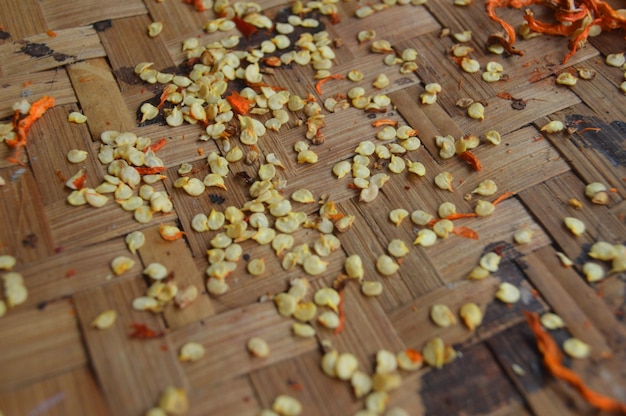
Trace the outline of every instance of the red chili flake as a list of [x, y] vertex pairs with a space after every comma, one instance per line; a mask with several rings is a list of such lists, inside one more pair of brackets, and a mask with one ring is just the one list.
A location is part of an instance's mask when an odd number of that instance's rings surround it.
[[73, 186], [75, 186], [75, 189], [79, 190], [83, 189], [85, 185], [86, 179], [87, 178], [85, 173], [82, 173], [84, 174], [77, 178], [72, 182]]
[[335, 328], [334, 333], [335, 335], [340, 334], [343, 329], [345, 324], [346, 314], [345, 316], [344, 303], [344, 294], [342, 289], [340, 292], [339, 290], [340, 300], [338, 306], [339, 321], [339, 325]]
[[57, 33], [52, 30], [47, 30], [46, 32], [49, 37], [56, 37], [57, 35]]
[[150, 329], [147, 325], [139, 323], [133, 322], [130, 326], [134, 329], [129, 335], [130, 338], [143, 339], [148, 339], [161, 337], [165, 335], [165, 333], [161, 331], [157, 331]]
[[344, 75], [338, 74], [333, 74], [335, 75], [330, 75], [317, 81], [315, 88], [318, 94], [322, 95], [322, 86], [328, 81], [332, 79], [345, 79]]
[[157, 174], [162, 172], [166, 170], [166, 167], [162, 166], [157, 166], [159, 167], [135, 167], [135, 168], [141, 176], [142, 175], [146, 175]]
[[248, 39], [250, 39], [252, 35], [253, 35], [258, 32], [258, 28], [251, 24], [236, 16], [235, 15], [232, 19], [240, 33], [246, 37]]
[[470, 165], [474, 170], [479, 171], [482, 169], [482, 165], [480, 161], [475, 154], [468, 150], [465, 151], [459, 154], [459, 157], [470, 164]]
[[229, 103], [233, 109], [235, 113], [240, 115], [244, 115], [248, 113], [254, 101], [248, 99], [244, 97], [236, 91], [234, 91], [225, 98]]
[[554, 377], [565, 381], [571, 385], [590, 405], [602, 411], [626, 414], [626, 403], [622, 403], [612, 398], [599, 393], [590, 389], [576, 373], [562, 364], [562, 354], [557, 344], [548, 332], [542, 328], [538, 313], [523, 311], [525, 317], [530, 328], [535, 335], [538, 349], [543, 357], [543, 362], [546, 368]]
[[67, 177], [62, 174], [61, 170], [57, 169], [55, 172], [60, 181], [60, 182], [65, 183], [67, 181]]
[[156, 142], [152, 144], [145, 149], [144, 148], [144, 152], [148, 152], [146, 151], [151, 150], [154, 152], [158, 151], [159, 150], [163, 147], [164, 147], [167, 142], [165, 138], [161, 138]]
[[76, 272], [74, 268], [70, 268], [72, 269], [67, 270], [65, 274], [65, 278], [70, 278], [76, 275]]
[[23, 83], [22, 84], [23, 87], [27, 87], [33, 84], [33, 81], [31, 80], [29, 81], [27, 81]]
[[10, 162], [15, 163], [19, 163], [19, 157], [24, 146], [26, 146], [28, 133], [33, 123], [43, 116], [46, 111], [54, 106], [54, 98], [47, 96], [45, 96], [32, 103], [27, 116], [20, 120], [19, 119], [19, 115], [16, 111], [16, 116], [13, 121], [14, 123], [14, 128], [17, 134], [15, 139], [5, 141], [10, 148], [15, 148], [16, 150], [14, 155], [7, 160]]

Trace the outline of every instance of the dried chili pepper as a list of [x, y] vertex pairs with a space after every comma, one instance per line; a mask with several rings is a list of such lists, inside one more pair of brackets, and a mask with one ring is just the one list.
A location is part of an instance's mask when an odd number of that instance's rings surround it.
[[206, 8], [205, 8], [202, 0], [183, 0], [184, 3], [189, 4], [194, 6], [197, 11], [201, 12], [206, 11]]
[[166, 334], [162, 331], [157, 331], [150, 329], [147, 325], [139, 323], [134, 322], [130, 325], [134, 329], [129, 335], [130, 338], [143, 339], [159, 338]]
[[549, 333], [542, 328], [538, 313], [523, 311], [530, 328], [536, 337], [538, 349], [543, 356], [544, 365], [553, 376], [567, 382], [578, 391], [589, 404], [598, 409], [604, 411], [626, 414], [626, 403], [621, 403], [614, 399], [594, 391], [584, 384], [581, 378], [574, 372], [561, 364], [562, 356], [558, 346]]
[[163, 147], [164, 147], [167, 142], [165, 138], [161, 138], [156, 142], [152, 144], [145, 149], [144, 148], [144, 152], [148, 152], [146, 151], [150, 150], [154, 152], [155, 152], [159, 150]]
[[157, 174], [162, 172], [166, 170], [166, 167], [162, 166], [157, 166], [159, 167], [135, 167], [135, 168], [140, 175], [146, 175]]
[[330, 80], [335, 79], [345, 79], [344, 75], [338, 74], [333, 74], [335, 75], [330, 75], [326, 77], [321, 79], [315, 84], [315, 88], [318, 94], [322, 95], [322, 89], [321, 89], [324, 84]]
[[45, 96], [32, 103], [27, 116], [20, 120], [19, 119], [19, 112], [16, 112], [13, 122], [16, 133], [16, 138], [12, 140], [7, 140], [6, 143], [12, 148], [16, 149], [15, 154], [7, 160], [13, 163], [19, 163], [18, 159], [24, 146], [26, 146], [28, 133], [33, 123], [43, 116], [46, 111], [54, 106], [54, 97]]
[[334, 333], [335, 335], [341, 333], [344, 327], [345, 323], [345, 318], [346, 318], [344, 306], [344, 292], [345, 291], [342, 290], [338, 291], [340, 298], [340, 300], [337, 307], [338, 308], [339, 322], [339, 323], [336, 329], [335, 327]]
[[551, 35], [574, 37], [570, 43], [570, 52], [563, 58], [564, 65], [586, 40], [592, 27], [597, 26], [603, 31], [609, 31], [620, 28], [626, 29], [626, 16], [613, 9], [608, 3], [599, 0], [487, 0], [485, 7], [488, 17], [502, 27], [506, 36], [496, 35], [489, 36], [488, 43], [500, 43], [510, 53], [521, 55], [521, 51], [516, 50], [513, 46], [515, 42], [515, 31], [511, 25], [496, 15], [495, 9], [505, 7], [520, 8], [535, 4], [545, 5], [555, 10], [554, 17], [557, 23], [551, 24], [537, 21], [530, 10], [526, 10], [524, 17], [530, 29], [536, 32]]
[[497, 198], [491, 203], [494, 205], [496, 205], [516, 194], [513, 192], [505, 192], [504, 194]]
[[479, 171], [482, 169], [482, 165], [480, 161], [475, 154], [468, 150], [466, 150], [459, 154], [458, 156], [462, 159], [470, 164], [474, 170]]
[[458, 236], [467, 238], [475, 240], [478, 240], [479, 237], [477, 232], [468, 227], [464, 226], [456, 226], [452, 229], [452, 233]]
[[250, 39], [254, 34], [258, 32], [258, 28], [235, 15], [232, 19], [240, 33], [248, 39]]
[[233, 109], [235, 113], [240, 115], [244, 115], [248, 113], [251, 107], [254, 102], [244, 97], [236, 91], [234, 91], [225, 98], [229, 103]]
[[394, 127], [398, 125], [398, 121], [393, 120], [389, 119], [380, 119], [372, 122], [372, 126], [374, 127], [387, 126], [394, 126]]

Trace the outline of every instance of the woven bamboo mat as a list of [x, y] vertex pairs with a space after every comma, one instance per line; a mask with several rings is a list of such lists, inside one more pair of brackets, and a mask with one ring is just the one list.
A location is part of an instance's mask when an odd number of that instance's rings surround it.
[[[0, 18], [0, 123], [11, 124], [16, 102], [50, 96], [56, 103], [29, 129], [27, 146], [17, 163], [9, 161], [15, 150], [0, 142], [0, 253], [14, 256], [29, 297], [0, 317], [0, 415], [142, 415], [157, 404], [167, 387], [182, 389], [188, 401], [188, 415], [255, 415], [273, 407], [278, 396], [289, 396], [301, 402], [303, 415], [352, 415], [372, 405], [378, 396], [386, 405], [387, 415], [600, 415], [568, 384], [549, 375], [522, 311], [559, 314], [566, 326], [550, 332], [560, 346], [572, 336], [591, 346], [589, 357], [563, 359], [594, 391], [626, 403], [625, 273], [608, 273], [604, 279], [589, 284], [582, 269], [595, 242], [626, 243], [626, 96], [619, 89], [625, 71], [605, 64], [606, 55], [623, 52], [625, 32], [618, 30], [593, 38], [564, 65], [568, 39], [548, 36], [517, 41], [525, 56], [494, 55], [487, 51], [487, 36], [499, 28], [487, 18], [482, 0], [463, 8], [450, 0], [431, 0], [424, 5], [368, 5], [378, 10], [362, 20], [354, 14], [368, 2], [352, 1], [304, 4], [317, 27], [296, 27], [288, 47], [271, 54], [278, 57], [290, 50], [316, 49], [331, 55], [329, 73], [346, 76], [352, 69], [362, 72], [363, 80], [330, 79], [316, 92], [316, 70], [310, 65], [260, 66], [264, 83], [321, 105], [323, 142], [316, 145], [306, 138], [308, 116], [304, 110], [286, 111], [289, 120], [276, 131], [268, 129], [254, 146], [240, 143], [237, 117], [227, 126], [231, 139], [200, 140], [206, 129], [201, 123], [167, 126], [163, 114], [175, 106], [168, 101], [156, 119], [141, 122], [143, 103], [158, 104], [165, 85], [142, 81], [133, 69], [143, 61], [162, 73], [190, 77], [191, 61], [181, 45], [194, 38], [201, 47], [238, 35], [241, 62], [277, 33], [261, 28], [246, 38], [236, 29], [207, 33], [202, 26], [218, 17], [210, 4], [205, 12], [180, 0], [112, 0], [104, 2], [68, 0], [3, 0]], [[65, 181], [83, 168], [88, 188], [97, 188], [111, 171], [99, 159], [102, 132], [114, 130], [166, 143], [154, 153], [164, 162], [163, 178], [150, 186], [174, 206], [141, 223], [110, 194], [104, 207], [71, 206]], [[294, 244], [279, 254], [254, 231], [236, 240], [242, 250], [233, 272], [207, 289], [209, 256], [218, 233], [238, 233], [233, 225], [200, 233], [191, 226], [195, 215], [241, 207], [252, 231], [251, 186], [272, 152], [282, 163], [271, 182], [277, 191], [263, 194], [277, 201], [303, 188], [312, 193], [311, 203], [291, 201], [291, 210], [307, 220], [291, 234]], [[425, 363], [419, 371], [396, 369], [390, 378], [377, 376], [376, 395], [358, 398], [350, 382], [323, 373], [321, 359], [332, 350], [355, 357], [361, 373], [373, 377], [379, 352], [420, 351], [436, 337], [456, 352], [456, 358], [437, 369]], [[373, 201], [363, 202], [350, 174], [339, 180], [332, 171], [337, 162], [353, 160], [357, 146], [366, 139], [385, 148], [372, 122], [389, 119], [417, 130], [422, 146], [393, 158], [369, 156], [370, 173], [390, 176]], [[319, 289], [340, 284], [342, 330], [326, 329], [317, 318], [333, 309], [320, 305], [310, 323], [316, 335], [302, 338], [291, 330], [296, 319], [279, 315], [273, 299], [302, 277], [311, 285], [297, 309], [304, 309]], [[428, 247], [412, 244], [421, 229], [409, 217], [417, 209], [436, 215], [442, 202], [453, 202], [458, 213], [472, 213], [479, 199], [490, 201], [510, 192], [490, 216], [454, 220], [455, 232]], [[134, 310], [132, 305], [153, 283], [142, 271], [152, 262], [165, 266], [168, 284], [181, 291], [197, 288], [197, 298], [184, 308], [170, 299], [156, 312]], [[244, 160], [229, 162], [224, 188], [208, 187], [198, 196], [191, 196], [176, 184], [181, 166], [190, 165], [187, 176], [203, 180], [210, 170], [206, 159], [225, 154], [237, 145], [243, 150]], [[478, 172], [458, 156], [443, 160], [434, 137], [450, 135], [456, 139], [472, 134], [481, 138], [473, 152], [483, 166]], [[371, 52], [373, 40], [387, 40], [398, 55], [409, 49], [416, 50], [417, 71], [401, 73], [401, 64], [385, 65], [385, 54]], [[449, 51], [456, 42], [452, 35], [470, 29], [472, 56], [482, 67], [477, 73], [464, 72]], [[405, 242], [408, 250], [395, 273], [384, 277], [375, 264], [394, 238]], [[365, 96], [386, 95], [390, 100], [380, 112], [340, 105], [350, 89], [359, 86]], [[364, 296], [359, 279], [346, 278], [345, 259], [356, 254], [363, 260], [363, 281], [382, 285], [379, 296]], [[283, 23], [297, 3], [259, 0], [260, 14]], [[466, 278], [487, 252], [501, 257], [499, 268], [480, 281]], [[457, 315], [468, 301], [479, 305], [483, 323], [471, 332]], [[595, 78], [569, 87], [555, 83], [559, 73], [595, 70]], [[442, 328], [429, 318], [432, 305], [447, 305], [458, 323]], [[594, 204], [585, 195], [586, 184], [601, 182], [609, 191], [607, 204]], [[179, 360], [181, 348], [192, 341], [204, 347], [205, 355], [193, 363]], [[457, 103], [461, 98], [484, 104], [485, 120], [472, 119]], [[489, 60], [501, 63], [505, 77], [489, 84], [480, 77]], [[508, 305], [494, 297], [503, 282], [514, 285], [522, 296]], [[398, 158], [425, 166], [425, 175], [391, 172]], [[253, 336], [265, 340], [271, 352], [265, 357], [253, 357], [246, 345]], [[92, 321], [105, 310], [115, 310], [117, 320], [107, 329], [93, 328]], [[489, 197], [471, 193], [485, 178], [495, 180], [498, 191]], [[420, 97], [428, 83], [441, 84], [435, 104], [422, 104]], [[583, 220], [587, 231], [576, 237], [564, 226], [566, 216]], [[301, 140], [317, 155], [317, 163], [297, 163]], [[131, 254], [125, 237], [136, 230], [143, 234], [146, 243]], [[524, 20], [522, 10], [500, 9], [500, 15], [517, 26]], [[436, 188], [435, 176], [446, 171], [452, 175], [452, 191]], [[113, 274], [112, 261], [123, 255], [134, 262], [120, 275]], [[160, 235], [164, 226], [178, 227], [185, 235], [171, 242]], [[87, 158], [76, 165], [67, 161], [69, 149], [86, 150]], [[564, 121], [567, 130], [549, 134], [540, 128], [552, 121]], [[532, 230], [531, 242], [517, 245], [512, 237], [519, 230]], [[404, 209], [410, 215], [396, 226], [390, 219], [390, 211]], [[335, 4], [337, 22], [319, 12], [323, 4]], [[271, 229], [276, 225], [268, 203], [258, 201]], [[483, 138], [490, 129], [501, 133], [501, 144], [493, 145]], [[88, 117], [84, 125], [67, 122], [73, 110]], [[358, 42], [357, 32], [375, 29], [376, 39]], [[304, 31], [314, 34], [309, 45], [293, 46]], [[246, 86], [241, 79], [235, 79], [221, 98]], [[152, 21], [164, 24], [160, 35], [147, 36]], [[338, 228], [340, 216], [355, 216], [348, 230]], [[261, 262], [266, 269], [258, 276], [248, 271], [248, 265]], [[320, 213], [321, 206], [333, 201], [338, 215]], [[372, 83], [382, 73], [390, 83], [379, 90]], [[329, 97], [341, 101], [333, 112], [323, 106]], [[254, 4], [236, 3], [239, 12], [254, 12]], [[328, 238], [318, 228], [336, 222]], [[0, 298], [9, 301], [10, 287], [0, 288]], [[265, 123], [272, 114], [247, 114]], [[311, 265], [325, 268], [321, 274], [306, 273]], [[387, 392], [385, 383], [398, 380], [402, 382]], [[593, 261], [608, 272], [611, 262]], [[572, 260], [565, 268], [557, 253]], [[326, 30], [327, 46], [317, 42]], [[287, 264], [300, 251], [300, 263]]]

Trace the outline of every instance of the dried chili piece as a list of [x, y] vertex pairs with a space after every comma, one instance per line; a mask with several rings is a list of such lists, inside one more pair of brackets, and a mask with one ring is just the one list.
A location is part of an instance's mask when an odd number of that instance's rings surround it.
[[235, 15], [232, 19], [240, 33], [248, 39], [250, 39], [254, 34], [258, 32], [258, 28], [239, 17]]
[[162, 331], [156, 331], [150, 328], [144, 324], [133, 322], [130, 326], [134, 329], [129, 335], [130, 338], [143, 339], [149, 339], [162, 337], [166, 334]]
[[162, 172], [166, 170], [166, 167], [162, 166], [159, 166], [155, 167], [135, 167], [135, 168], [140, 175], [146, 175], [157, 174]]
[[479, 171], [482, 169], [482, 165], [480, 161], [475, 154], [468, 150], [466, 150], [459, 154], [458, 156], [462, 159], [470, 164], [474, 170]]
[[159, 150], [163, 147], [164, 147], [167, 142], [165, 138], [161, 138], [156, 142], [152, 144], [145, 149], [144, 148], [144, 152], [148, 152], [146, 151], [150, 150], [154, 152], [155, 152]]
[[24, 146], [26, 146], [28, 133], [33, 123], [43, 116], [46, 111], [54, 106], [54, 97], [45, 96], [32, 103], [27, 116], [20, 120], [19, 117], [19, 112], [16, 112], [13, 122], [16, 133], [16, 138], [12, 140], [7, 140], [6, 143], [12, 148], [16, 149], [14, 156], [8, 159], [11, 163], [18, 163], [18, 159]]
[[316, 92], [321, 95], [322, 93], [322, 89], [321, 89], [324, 84], [330, 80], [335, 79], [345, 79], [344, 75], [338, 74], [333, 74], [335, 75], [330, 75], [326, 77], [319, 80], [315, 85]]
[[626, 414], [626, 403], [621, 403], [614, 399], [599, 393], [586, 386], [580, 377], [570, 369], [561, 364], [562, 356], [558, 346], [549, 333], [542, 328], [539, 316], [536, 312], [523, 311], [525, 317], [530, 328], [536, 337], [538, 349], [543, 356], [544, 365], [553, 376], [567, 382], [578, 391], [587, 402], [594, 407], [603, 411]]
[[234, 91], [225, 98], [229, 103], [233, 109], [235, 113], [240, 115], [244, 115], [248, 113], [251, 107], [254, 102], [244, 97], [236, 91]]

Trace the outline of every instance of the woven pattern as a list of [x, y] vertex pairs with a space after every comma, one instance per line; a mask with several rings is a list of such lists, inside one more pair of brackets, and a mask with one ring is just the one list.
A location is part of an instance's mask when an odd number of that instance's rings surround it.
[[[619, 29], [593, 38], [563, 66], [568, 39], [547, 35], [517, 42], [524, 56], [493, 55], [487, 51], [487, 36], [500, 28], [487, 17], [482, 0], [461, 8], [449, 0], [432, 0], [424, 5], [388, 5], [362, 19], [354, 16], [366, 3], [351, 1], [336, 3], [336, 20], [315, 11], [308, 14], [322, 25], [308, 32], [327, 31], [334, 57], [329, 73], [345, 76], [354, 69], [364, 74], [363, 81], [333, 78], [317, 85], [316, 69], [294, 63], [275, 68], [262, 60], [263, 82], [320, 105], [324, 126], [313, 141], [306, 139], [308, 114], [288, 111], [289, 121], [277, 131], [268, 130], [253, 147], [240, 142], [236, 130], [230, 140], [200, 140], [206, 126], [201, 123], [167, 126], [163, 109], [155, 120], [141, 123], [140, 107], [147, 102], [158, 105], [164, 84], [143, 82], [133, 70], [141, 61], [166, 74], [189, 75], [190, 61], [181, 44], [193, 37], [203, 46], [232, 35], [242, 36], [237, 50], [250, 51], [277, 34], [260, 28], [247, 38], [237, 31], [206, 33], [202, 26], [218, 17], [212, 9], [201, 11], [180, 0], [79, 1], [75, 0], [4, 0], [0, 22], [0, 123], [11, 124], [16, 102], [52, 96], [56, 103], [29, 129], [27, 146], [15, 164], [14, 149], [0, 142], [0, 253], [14, 256], [28, 292], [27, 300], [0, 316], [0, 415], [141, 415], [154, 406], [168, 385], [185, 390], [191, 415], [257, 415], [284, 394], [300, 401], [304, 415], [352, 415], [367, 407], [365, 398], [357, 398], [349, 381], [329, 377], [321, 370], [322, 355], [333, 349], [356, 356], [360, 371], [373, 375], [378, 351], [420, 350], [437, 336], [458, 353], [456, 359], [437, 370], [425, 364], [419, 371], [397, 370], [403, 382], [388, 393], [387, 409], [397, 407], [412, 415], [566, 415], [598, 414], [574, 389], [548, 374], [522, 311], [558, 313], [567, 327], [550, 332], [560, 345], [573, 336], [591, 346], [589, 358], [564, 360], [592, 389], [626, 403], [625, 273], [608, 273], [611, 263], [598, 261], [608, 277], [589, 284], [581, 267], [591, 259], [587, 252], [598, 240], [620, 245], [626, 241], [626, 147], [624, 143], [626, 96], [620, 90], [624, 70], [606, 65], [605, 56], [621, 51], [625, 33]], [[275, 170], [280, 195], [288, 197], [301, 188], [312, 192], [313, 203], [291, 202], [292, 210], [306, 214], [306, 223], [293, 233], [294, 247], [306, 244], [313, 253], [326, 240], [318, 229], [321, 205], [332, 200], [336, 209], [334, 235], [341, 246], [320, 258], [325, 272], [312, 276], [303, 265], [286, 266], [286, 250], [278, 256], [272, 246], [241, 237], [242, 256], [225, 280], [229, 290], [218, 296], [207, 289], [208, 250], [219, 230], [196, 232], [191, 225], [195, 216], [250, 204], [250, 186], [272, 152], [283, 164]], [[108, 166], [98, 161], [103, 131], [132, 132], [165, 145], [155, 152], [163, 162], [165, 179], [151, 185], [170, 199], [174, 210], [154, 213], [151, 221], [139, 223], [110, 196], [103, 208], [70, 205], [65, 180], [84, 168], [87, 186], [95, 188], [104, 181]], [[331, 169], [340, 161], [352, 162], [357, 146], [366, 139], [383, 146], [391, 143], [375, 138], [387, 119], [416, 130], [422, 146], [395, 157], [425, 166], [424, 177], [407, 171], [392, 173], [393, 158], [370, 156], [370, 173], [390, 175], [373, 202], [363, 202], [350, 174], [339, 180]], [[327, 329], [314, 318], [315, 337], [304, 338], [293, 335], [294, 318], [279, 315], [272, 296], [288, 291], [295, 278], [306, 278], [311, 285], [303, 303], [321, 288], [340, 286], [342, 330]], [[389, 218], [394, 209], [436, 214], [442, 202], [453, 202], [458, 213], [473, 213], [479, 199], [491, 201], [509, 192], [490, 216], [455, 219], [453, 232], [429, 248], [412, 244], [422, 227], [406, 218], [396, 226]], [[157, 312], [133, 310], [134, 299], [145, 295], [152, 282], [141, 271], [155, 261], [164, 266], [179, 289], [196, 287], [199, 296], [184, 309], [170, 302]], [[209, 187], [199, 196], [191, 196], [176, 184], [182, 164], [190, 164], [190, 176], [203, 180], [210, 172], [207, 157], [225, 154], [238, 144], [248, 159], [230, 163], [223, 187]], [[442, 158], [435, 136], [480, 136], [480, 145], [471, 151], [483, 167], [478, 171], [460, 157]], [[398, 57], [406, 49], [417, 50], [417, 71], [400, 73], [401, 64], [385, 65], [385, 54], [371, 52], [373, 40], [388, 40]], [[379, 111], [340, 105], [352, 87], [363, 86], [365, 95], [385, 94], [392, 102]], [[451, 52], [456, 32], [472, 31], [470, 56], [482, 66], [478, 73], [465, 72]], [[381, 295], [365, 296], [357, 279], [345, 278], [345, 258], [353, 254], [362, 258], [365, 281], [382, 283]], [[409, 254], [394, 261], [400, 268], [387, 277], [375, 265], [394, 239], [405, 241]], [[481, 281], [466, 279], [485, 253], [498, 253], [500, 266]], [[470, 332], [457, 313], [467, 302], [477, 303], [483, 315], [482, 324]], [[292, 2], [259, 1], [264, 16], [284, 20], [291, 12]], [[448, 305], [458, 323], [445, 328], [434, 324], [429, 312], [434, 304]], [[591, 69], [596, 77], [569, 87], [554, 82], [560, 73]], [[585, 194], [585, 185], [597, 181], [609, 188], [607, 204], [594, 204]], [[203, 345], [206, 354], [196, 362], [180, 362], [180, 348], [191, 341]], [[520, 301], [508, 305], [494, 297], [503, 281], [520, 289]], [[490, 84], [480, 78], [489, 61], [497, 61], [505, 68], [503, 80]], [[267, 357], [254, 357], [245, 346], [252, 337], [264, 338], [271, 350]], [[113, 309], [118, 315], [113, 327], [98, 330], [91, 323], [101, 312]], [[485, 106], [484, 121], [471, 118], [459, 102], [469, 99]], [[317, 163], [298, 163], [298, 142], [303, 141], [318, 157]], [[133, 231], [143, 232], [146, 242], [132, 255], [124, 239]], [[472, 193], [485, 178], [495, 180], [499, 191], [488, 197]], [[110, 262], [121, 255], [134, 260], [133, 266], [117, 277]], [[432, 82], [441, 85], [435, 104], [423, 104], [419, 97]], [[587, 231], [576, 237], [564, 226], [566, 216], [583, 220]], [[497, 13], [517, 27], [523, 20], [523, 11], [504, 8]], [[185, 235], [171, 242], [161, 237], [162, 226], [177, 226]], [[433, 182], [443, 171], [452, 174], [451, 190], [439, 189]], [[65, 157], [70, 149], [87, 150], [88, 158], [77, 165]], [[530, 243], [517, 245], [512, 236], [521, 229], [533, 231]], [[553, 134], [540, 129], [554, 120], [563, 122], [567, 129]], [[85, 125], [67, 122], [73, 110], [88, 116]], [[151, 22], [163, 22], [163, 32], [152, 38], [147, 32]], [[256, 277], [246, 267], [260, 259], [266, 270]], [[355, 222], [346, 230], [338, 230], [337, 220], [352, 215]], [[358, 32], [375, 30], [376, 39], [358, 42]], [[497, 146], [483, 138], [492, 129], [502, 136]], [[240, 79], [231, 81], [225, 96], [246, 86]], [[379, 90], [371, 84], [383, 73], [390, 83]], [[138, 339], [137, 328], [154, 331], [155, 338]], [[328, 97], [340, 102], [334, 113], [323, 106]], [[558, 252], [573, 260], [570, 268], [562, 264]], [[548, 17], [549, 9], [537, 8], [536, 17]], [[271, 114], [247, 114], [264, 122]], [[6, 301], [9, 291], [5, 284], [0, 293]], [[272, 228], [276, 220], [264, 206]], [[318, 314], [332, 309], [318, 305]]]

